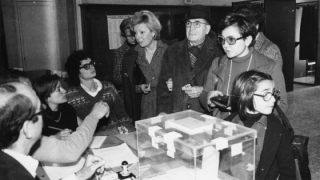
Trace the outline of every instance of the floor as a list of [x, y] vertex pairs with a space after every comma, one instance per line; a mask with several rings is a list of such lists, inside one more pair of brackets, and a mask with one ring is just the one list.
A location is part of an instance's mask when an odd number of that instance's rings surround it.
[[286, 113], [288, 118], [290, 121], [294, 129], [296, 134], [304, 135], [309, 137], [308, 151], [309, 153], [309, 165], [312, 175], [313, 180], [320, 180], [320, 150], [319, 152], [320, 144], [320, 99], [320, 86], [314, 86], [314, 87], [299, 85], [295, 85], [294, 91], [288, 93], [288, 109]]

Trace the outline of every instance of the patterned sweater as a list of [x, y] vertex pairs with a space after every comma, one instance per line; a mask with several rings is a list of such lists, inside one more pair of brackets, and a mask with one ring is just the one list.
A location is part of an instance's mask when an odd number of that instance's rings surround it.
[[90, 95], [80, 86], [69, 88], [66, 95], [67, 95], [68, 103], [72, 105], [75, 108], [77, 116], [81, 119], [84, 119], [91, 111], [95, 103], [102, 101], [107, 102], [110, 108], [110, 114], [108, 118], [103, 118], [99, 121], [104, 123], [109, 125], [107, 126], [113, 126], [118, 125], [125, 122], [131, 122], [131, 120], [128, 116], [125, 110], [124, 105], [122, 101], [113, 84], [105, 81], [101, 81], [102, 88], [95, 97]]

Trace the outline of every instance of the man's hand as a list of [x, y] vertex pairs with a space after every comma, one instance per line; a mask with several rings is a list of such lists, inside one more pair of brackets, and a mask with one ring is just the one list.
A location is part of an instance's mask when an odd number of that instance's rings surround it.
[[91, 115], [95, 116], [97, 119], [101, 119], [104, 116], [108, 117], [110, 113], [110, 109], [108, 104], [105, 102], [99, 101], [101, 102], [97, 102], [94, 106], [90, 114]]
[[142, 91], [144, 94], [148, 94], [151, 90], [150, 84], [141, 84], [140, 87]]
[[78, 180], [85, 180], [90, 178], [96, 171], [99, 173], [103, 173], [104, 169], [104, 167], [105, 161], [101, 158], [100, 157], [89, 154], [86, 159], [84, 166], [76, 173], [76, 176]]
[[202, 87], [204, 86], [192, 86], [188, 85], [190, 86], [183, 86], [182, 89], [190, 98], [198, 98], [202, 92], [204, 88]]
[[207, 102], [208, 106], [212, 108], [216, 106], [214, 103], [212, 103], [210, 99], [213, 97], [219, 96], [223, 96], [223, 93], [219, 91], [210, 91], [207, 96]]
[[66, 139], [71, 135], [72, 131], [73, 130], [67, 129], [65, 129], [61, 131], [55, 135], [56, 138], [60, 140], [62, 140]]

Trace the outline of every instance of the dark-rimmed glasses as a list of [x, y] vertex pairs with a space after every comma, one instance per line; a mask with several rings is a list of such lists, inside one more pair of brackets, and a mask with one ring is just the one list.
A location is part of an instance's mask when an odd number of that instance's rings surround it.
[[203, 23], [199, 21], [192, 22], [188, 21], [186, 21], [185, 26], [188, 28], [190, 28], [192, 25], [193, 24], [195, 28], [199, 28], [201, 25], [202, 24], [209, 25], [207, 23]]
[[40, 111], [34, 114], [30, 117], [30, 121], [31, 120], [35, 117], [41, 115], [42, 117], [44, 110], [42, 106], [40, 107]]
[[84, 68], [86, 70], [90, 69], [90, 66], [95, 66], [95, 62], [94, 61], [90, 61], [92, 62], [82, 65], [84, 66], [79, 67], [79, 69]]
[[220, 35], [221, 36], [218, 36], [217, 40], [219, 44], [224, 45], [226, 41], [229, 45], [233, 45], [236, 44], [236, 41], [245, 38], [243, 37], [236, 38], [231, 36], [226, 37], [226, 38]]
[[254, 94], [252, 95], [258, 96], [263, 98], [263, 100], [267, 102], [268, 101], [272, 99], [270, 98], [274, 97], [276, 100], [279, 99], [280, 95], [280, 90], [277, 90], [273, 89], [273, 92], [268, 92], [263, 95], [259, 94]]

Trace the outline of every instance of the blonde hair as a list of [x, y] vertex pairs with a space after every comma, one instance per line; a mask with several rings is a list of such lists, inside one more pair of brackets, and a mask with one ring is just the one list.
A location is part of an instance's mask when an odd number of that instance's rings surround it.
[[131, 26], [132, 28], [136, 25], [143, 23], [153, 32], [155, 32], [155, 36], [154, 39], [156, 40], [160, 40], [160, 32], [162, 28], [162, 27], [158, 19], [152, 12], [146, 10], [142, 10], [144, 11], [136, 12], [131, 18]]

